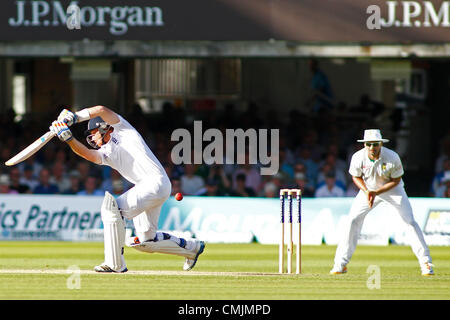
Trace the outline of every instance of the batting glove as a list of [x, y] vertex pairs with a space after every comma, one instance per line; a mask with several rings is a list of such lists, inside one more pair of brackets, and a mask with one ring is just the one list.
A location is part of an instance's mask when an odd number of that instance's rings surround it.
[[78, 121], [78, 118], [76, 114], [70, 111], [71, 110], [64, 109], [60, 114], [57, 119], [59, 121], [65, 122], [67, 125], [69, 127], [75, 123], [79, 122]]
[[67, 124], [63, 121], [58, 121], [58, 120], [53, 122], [49, 129], [57, 135], [60, 140], [64, 142], [68, 142], [73, 139], [73, 135]]

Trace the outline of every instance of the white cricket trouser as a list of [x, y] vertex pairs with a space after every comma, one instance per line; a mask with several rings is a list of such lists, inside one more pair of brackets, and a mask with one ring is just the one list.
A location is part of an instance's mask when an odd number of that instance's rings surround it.
[[[424, 238], [422, 231], [414, 219], [411, 205], [403, 186], [397, 186], [392, 189], [382, 194], [375, 197], [374, 203], [372, 208], [383, 202], [391, 206], [398, 212], [402, 219], [407, 225], [407, 231], [411, 247], [420, 264], [431, 261], [429, 250]], [[335, 260], [335, 265], [347, 264], [350, 260], [356, 248], [357, 243], [363, 224], [365, 217], [370, 211], [366, 194], [361, 190], [355, 198], [352, 204], [348, 218], [347, 224], [343, 231], [336, 251]]]
[[128, 219], [133, 219], [133, 223], [140, 241], [153, 240], [156, 235], [161, 208], [165, 201], [169, 198], [171, 191], [171, 183], [169, 179], [164, 177], [158, 178], [150, 177], [144, 179], [126, 192], [118, 197], [116, 201], [124, 217]]

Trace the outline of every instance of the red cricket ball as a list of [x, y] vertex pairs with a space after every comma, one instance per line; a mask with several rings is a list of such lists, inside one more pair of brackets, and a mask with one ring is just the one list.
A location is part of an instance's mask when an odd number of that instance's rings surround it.
[[177, 201], [181, 201], [183, 199], [183, 195], [180, 193], [176, 193], [175, 198]]

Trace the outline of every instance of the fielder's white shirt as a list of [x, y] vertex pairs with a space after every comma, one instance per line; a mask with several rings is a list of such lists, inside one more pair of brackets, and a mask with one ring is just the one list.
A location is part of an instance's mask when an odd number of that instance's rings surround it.
[[[362, 177], [368, 189], [372, 191], [379, 188], [388, 182], [393, 178], [401, 177], [404, 173], [403, 167], [400, 158], [397, 153], [387, 148], [382, 146], [380, 152], [380, 158], [374, 161], [369, 159], [367, 148], [364, 148], [356, 152], [352, 157], [350, 165], [349, 172], [352, 176], [358, 177]], [[403, 181], [401, 180], [398, 186], [403, 187]]]
[[111, 134], [111, 138], [109, 142], [102, 146], [98, 151], [101, 155], [102, 165], [107, 165], [117, 170], [122, 176], [133, 184], [138, 184], [141, 180], [150, 178], [151, 176], [152, 180], [164, 177], [168, 179], [167, 175], [163, 167], [147, 145], [141, 136], [132, 125], [119, 115], [120, 122], [112, 125], [114, 130]]

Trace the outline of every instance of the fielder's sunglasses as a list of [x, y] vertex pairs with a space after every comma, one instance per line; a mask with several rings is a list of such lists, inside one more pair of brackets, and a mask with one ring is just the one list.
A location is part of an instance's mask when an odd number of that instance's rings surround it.
[[370, 147], [372, 147], [370, 146], [376, 147], [380, 146], [380, 142], [375, 142], [371, 143], [367, 142], [366, 141], [365, 146]]

